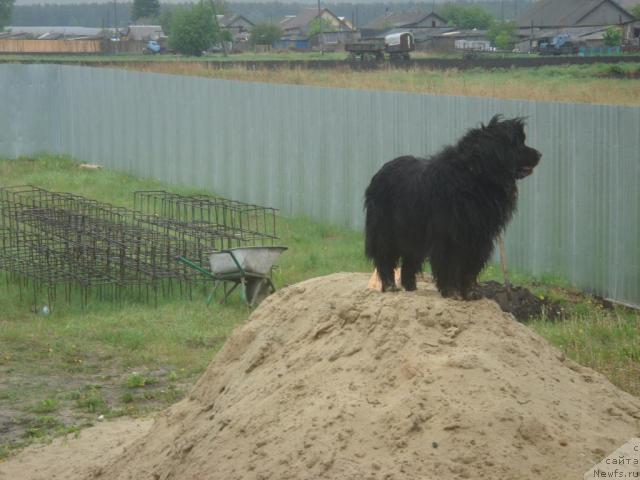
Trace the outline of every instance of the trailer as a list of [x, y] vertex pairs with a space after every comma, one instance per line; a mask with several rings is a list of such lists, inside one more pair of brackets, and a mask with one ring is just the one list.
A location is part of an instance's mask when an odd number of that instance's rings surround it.
[[391, 61], [400, 60], [410, 60], [410, 52], [415, 49], [415, 43], [413, 35], [409, 32], [401, 32], [388, 35], [383, 38], [375, 37], [377, 38], [362, 39], [358, 41], [345, 44], [345, 49], [349, 54], [349, 61], [384, 61], [386, 55]]

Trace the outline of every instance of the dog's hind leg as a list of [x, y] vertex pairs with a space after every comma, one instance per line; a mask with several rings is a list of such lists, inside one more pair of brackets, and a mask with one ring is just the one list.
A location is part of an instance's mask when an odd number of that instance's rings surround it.
[[375, 263], [382, 285], [382, 292], [389, 291], [397, 291], [398, 289], [395, 282], [395, 273], [394, 271], [398, 261], [398, 256], [390, 252], [386, 252], [380, 257], [376, 258]]
[[416, 275], [420, 272], [423, 263], [422, 259], [411, 256], [402, 256], [401, 283], [404, 288], [408, 291], [412, 291], [416, 290]]

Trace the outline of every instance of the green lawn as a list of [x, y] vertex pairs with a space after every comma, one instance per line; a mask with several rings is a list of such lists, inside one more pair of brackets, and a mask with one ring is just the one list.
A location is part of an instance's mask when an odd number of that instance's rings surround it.
[[[60, 434], [71, 433], [98, 420], [99, 416], [140, 415], [161, 409], [181, 398], [192, 386], [234, 327], [248, 318], [249, 311], [236, 295], [225, 305], [205, 305], [206, 291], [196, 289], [192, 300], [180, 297], [162, 298], [157, 305], [136, 300], [120, 305], [94, 299], [83, 309], [78, 302], [60, 302], [48, 316], [33, 312], [29, 300], [23, 296], [13, 280], [0, 273], [0, 438], [0, 459], [21, 446]], [[565, 351], [569, 356], [606, 374], [615, 383], [634, 394], [640, 394], [640, 339], [638, 314], [622, 309], [604, 310], [590, 298], [568, 289], [566, 283], [554, 278], [537, 278], [515, 271], [512, 280], [529, 286], [536, 294], [564, 302], [570, 315], [566, 321], [551, 322], [541, 318], [530, 323], [532, 328]], [[290, 248], [281, 258], [274, 280], [278, 287], [337, 271], [370, 271], [371, 267], [362, 254], [362, 233], [303, 219], [278, 217], [277, 221], [281, 243]], [[122, 206], [132, 206], [132, 191], [147, 189], [169, 189], [178, 193], [195, 192], [189, 189], [170, 187], [154, 180], [140, 179], [119, 172], [81, 170], [70, 158], [44, 155], [34, 159], [0, 160], [0, 186], [32, 184], [51, 190], [71, 192]], [[500, 279], [499, 268], [489, 267], [482, 277]]]

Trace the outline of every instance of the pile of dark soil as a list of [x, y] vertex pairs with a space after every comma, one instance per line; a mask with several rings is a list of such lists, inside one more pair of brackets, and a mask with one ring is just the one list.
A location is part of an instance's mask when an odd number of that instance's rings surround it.
[[494, 300], [500, 307], [505, 312], [511, 313], [518, 321], [525, 322], [529, 321], [532, 317], [538, 317], [545, 314], [547, 318], [553, 320], [560, 319], [564, 314], [564, 308], [558, 303], [540, 298], [524, 287], [518, 286], [512, 286], [509, 292], [504, 285], [495, 281], [489, 281], [478, 284], [478, 292], [484, 297]]

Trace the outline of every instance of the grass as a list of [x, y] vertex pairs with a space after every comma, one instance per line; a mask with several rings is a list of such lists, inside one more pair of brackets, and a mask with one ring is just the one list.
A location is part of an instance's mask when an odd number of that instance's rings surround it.
[[[640, 82], [636, 79], [640, 72], [640, 64], [632, 62], [611, 64], [571, 65], [505, 69], [440, 70], [417, 67], [406, 70], [397, 68], [362, 71], [357, 71], [346, 65], [342, 68], [321, 70], [281, 68], [277, 69], [248, 69], [242, 66], [234, 66], [227, 68], [211, 68], [210, 62], [256, 62], [274, 60], [345, 60], [345, 52], [320, 53], [312, 52], [249, 53], [224, 57], [218, 54], [199, 57], [185, 57], [177, 55], [162, 55], [156, 56], [136, 54], [102, 55], [0, 55], [0, 62], [65, 62], [113, 66], [140, 71], [209, 77], [245, 81], [360, 89], [397, 91], [428, 94], [484, 97], [559, 102], [640, 106]], [[435, 56], [427, 52], [416, 52], [413, 58], [427, 58]], [[460, 57], [460, 54], [442, 55], [437, 58]], [[635, 79], [624, 77], [630, 74], [636, 75]]]
[[[130, 302], [121, 306], [93, 300], [84, 310], [76, 303], [56, 305], [50, 315], [35, 314], [14, 284], [7, 285], [1, 274], [0, 300], [0, 459], [34, 441], [42, 441], [56, 435], [72, 433], [95, 422], [101, 416], [142, 415], [161, 409], [182, 398], [206, 367], [232, 330], [248, 318], [249, 312], [235, 294], [225, 306], [205, 304], [206, 291], [196, 292], [192, 301], [175, 298], [161, 299], [158, 306], [140, 302]], [[531, 327], [576, 360], [605, 374], [618, 386], [636, 395], [640, 394], [640, 339], [638, 314], [622, 310], [604, 310], [590, 297], [571, 290], [568, 282], [553, 276], [536, 278], [521, 272], [512, 272], [512, 282], [529, 286], [536, 294], [564, 302], [570, 314], [566, 320], [554, 323], [542, 318], [532, 322]], [[278, 287], [338, 271], [371, 271], [371, 267], [363, 257], [361, 233], [300, 218], [278, 217], [278, 232], [289, 249], [281, 258], [274, 280]], [[137, 178], [117, 172], [80, 170], [69, 157], [43, 155], [34, 159], [0, 160], [0, 182], [4, 185], [33, 184], [53, 190], [73, 192], [122, 206], [131, 206], [133, 190], [170, 188], [154, 180]], [[502, 279], [498, 268], [490, 265], [483, 274], [483, 279]], [[191, 192], [195, 190], [170, 187], [174, 192]]]
[[348, 67], [336, 69], [318, 70], [297, 69], [251, 70], [241, 67], [218, 69], [197, 63], [174, 62], [125, 65], [123, 68], [152, 72], [200, 76], [245, 81], [373, 90], [383, 90], [442, 95], [454, 95], [576, 103], [640, 105], [640, 82], [636, 79], [608, 78], [612, 76], [622, 76], [629, 72], [640, 72], [640, 64], [636, 63], [555, 66], [521, 69], [501, 69], [441, 70], [414, 68], [408, 70], [390, 69], [367, 71], [355, 71]]

